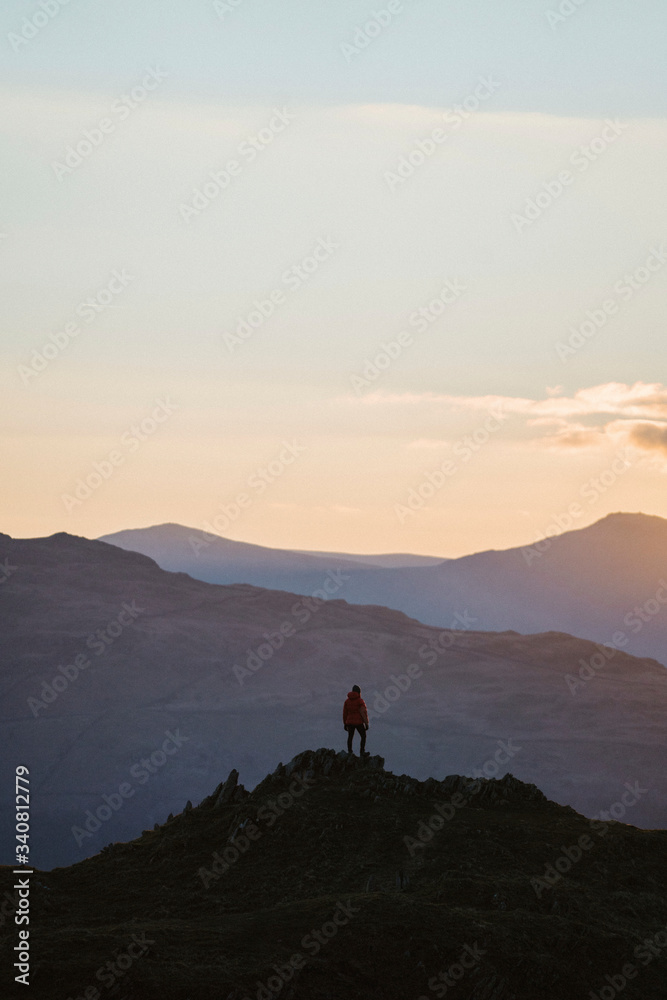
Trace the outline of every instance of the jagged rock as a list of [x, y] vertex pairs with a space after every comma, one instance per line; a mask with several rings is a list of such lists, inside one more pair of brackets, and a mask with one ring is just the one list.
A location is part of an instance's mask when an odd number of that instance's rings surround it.
[[269, 790], [273, 796], [283, 785], [288, 786], [295, 773], [330, 780], [343, 779], [343, 789], [358, 797], [367, 798], [378, 804], [386, 794], [403, 798], [420, 797], [434, 800], [451, 798], [455, 793], [462, 793], [471, 806], [478, 805], [500, 807], [529, 804], [537, 808], [553, 806], [536, 786], [522, 782], [510, 774], [498, 779], [450, 775], [441, 781], [431, 778], [421, 782], [405, 774], [398, 776], [384, 770], [385, 760], [380, 754], [361, 758], [344, 750], [320, 748], [299, 753], [286, 764], [280, 763], [251, 793], [238, 783], [239, 773], [234, 768], [226, 780], [218, 785], [212, 795], [202, 801], [200, 808], [217, 808], [246, 801], [250, 796], [260, 797]]
[[239, 773], [236, 769], [232, 769], [226, 781], [222, 784], [213, 804], [214, 808], [217, 808], [227, 804], [236, 798], [235, 794], [239, 777]]
[[522, 782], [509, 773], [499, 779], [489, 779], [483, 780], [480, 789], [476, 792], [475, 797], [478, 801], [498, 805], [508, 805], [512, 802], [530, 803], [542, 807], [549, 803], [546, 797], [535, 785]]
[[220, 782], [216, 787], [212, 794], [204, 798], [200, 803], [199, 807], [204, 809], [209, 808], [213, 808], [215, 804], [216, 800], [222, 789], [224, 783]]
[[291, 759], [288, 764], [284, 766], [284, 776], [288, 777], [297, 769], [299, 759], [299, 755]]
[[515, 994], [507, 990], [507, 980], [498, 976], [494, 975], [481, 982], [471, 995], [470, 1000], [513, 1000]]

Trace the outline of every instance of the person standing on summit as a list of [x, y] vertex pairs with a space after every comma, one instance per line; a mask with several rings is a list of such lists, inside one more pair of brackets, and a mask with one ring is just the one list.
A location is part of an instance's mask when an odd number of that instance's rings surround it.
[[365, 749], [366, 733], [369, 727], [367, 708], [365, 702], [361, 697], [359, 685], [354, 685], [352, 691], [348, 693], [343, 709], [343, 717], [344, 729], [348, 732], [347, 747], [347, 753], [352, 754], [352, 746], [355, 730], [359, 732], [361, 742], [360, 749], [360, 757], [369, 755]]

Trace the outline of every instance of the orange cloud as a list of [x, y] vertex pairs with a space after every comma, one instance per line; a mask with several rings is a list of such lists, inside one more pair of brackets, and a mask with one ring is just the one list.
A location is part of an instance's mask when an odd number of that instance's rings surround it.
[[612, 415], [658, 419], [667, 418], [667, 388], [661, 384], [636, 382], [631, 386], [621, 383], [607, 383], [578, 390], [572, 397], [556, 395], [561, 389], [548, 388], [545, 400], [494, 395], [474, 396], [457, 396], [432, 392], [420, 393], [385, 393], [378, 391], [355, 400], [365, 406], [443, 406], [451, 409], [486, 410], [500, 406], [504, 412], [541, 417], [568, 418], [578, 416]]
[[630, 431], [629, 438], [631, 442], [641, 449], [649, 451], [656, 451], [667, 454], [667, 425], [659, 425], [652, 423], [647, 423], [643, 424], [635, 424]]
[[[615, 444], [621, 438], [645, 451], [667, 451], [667, 414], [667, 387], [659, 383], [636, 382], [632, 385], [612, 382], [580, 389], [570, 396], [562, 395], [562, 387], [546, 387], [544, 399], [493, 395], [473, 396], [457, 396], [432, 392], [420, 393], [385, 393], [377, 391], [355, 401], [366, 407], [406, 407], [449, 412], [500, 410], [519, 418], [525, 427], [545, 436], [533, 437], [531, 443], [547, 448], [564, 449], [600, 448], [613, 439]], [[410, 443], [413, 448], [433, 447], [434, 439], [422, 438]]]

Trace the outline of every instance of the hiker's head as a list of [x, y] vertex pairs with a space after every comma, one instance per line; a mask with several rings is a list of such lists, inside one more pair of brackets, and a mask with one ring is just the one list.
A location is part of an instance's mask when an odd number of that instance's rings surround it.
[[357, 684], [352, 687], [352, 691], [360, 694], [360, 688]]

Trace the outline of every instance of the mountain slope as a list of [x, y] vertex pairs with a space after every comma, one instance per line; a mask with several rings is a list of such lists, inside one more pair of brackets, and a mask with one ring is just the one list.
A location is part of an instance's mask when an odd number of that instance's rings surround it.
[[[392, 767], [422, 778], [486, 768], [490, 775], [507, 771], [540, 786], [552, 798], [592, 815], [619, 801], [627, 783], [641, 782], [642, 792], [630, 815], [635, 825], [666, 826], [667, 778], [662, 763], [667, 714], [667, 674], [658, 663], [617, 652], [608, 659], [592, 644], [558, 632], [532, 636], [439, 630], [382, 607], [351, 605], [323, 594], [314, 598], [247, 586], [216, 586], [163, 570], [147, 557], [105, 544], [62, 534], [35, 540], [0, 539], [0, 557], [15, 567], [0, 594], [2, 715], [0, 733], [7, 766], [28, 761], [32, 772], [35, 864], [45, 868], [86, 857], [110, 839], [127, 838], [164, 817], [185, 799], [205, 796], [213, 773], [239, 765], [244, 782], [254, 786], [275, 759], [296, 753], [305, 740], [343, 746], [342, 703], [352, 683], [360, 684], [372, 715], [368, 749], [382, 751]], [[118, 799], [120, 785], [129, 786], [128, 796]]]
[[359, 600], [373, 586], [375, 599], [433, 624], [449, 623], [456, 612], [468, 611], [477, 628], [492, 629], [511, 628], [525, 633], [555, 629], [609, 643], [615, 633], [623, 632], [623, 648], [637, 655], [649, 655], [667, 663], [667, 520], [639, 514], [613, 514], [584, 529], [570, 531], [532, 546], [480, 553], [442, 563], [432, 568], [401, 570], [392, 578], [365, 573], [351, 581], [348, 599]]
[[[557, 630], [606, 643], [622, 631], [625, 651], [667, 662], [667, 520], [642, 514], [611, 514], [592, 525], [529, 545], [502, 551], [489, 551], [427, 565], [379, 568], [339, 563], [344, 576], [340, 596], [353, 603], [373, 603], [397, 609], [428, 624], [457, 628], [463, 616], [477, 629], [494, 631], [512, 629], [525, 633]], [[107, 539], [153, 556], [164, 568], [186, 571], [197, 578], [217, 582], [242, 582], [305, 593], [322, 584], [317, 571], [285, 560], [283, 553], [276, 552], [276, 559], [269, 573], [266, 555], [262, 564], [251, 561], [243, 548], [238, 557], [226, 556], [227, 547], [241, 544], [221, 542], [215, 556], [203, 553], [196, 559], [174, 546], [159, 551], [149, 533], [130, 532]]]
[[[115, 844], [74, 867], [32, 876], [32, 996], [52, 998], [55, 981], [65, 997], [91, 996], [91, 989], [130, 1000], [268, 1000], [279, 995], [287, 1000], [404, 1000], [453, 994], [461, 1000], [570, 1000], [574, 997], [609, 995], [610, 982], [629, 997], [664, 998], [665, 893], [667, 889], [667, 831], [641, 831], [618, 823], [592, 822], [547, 800], [539, 790], [512, 777], [477, 781], [457, 776], [422, 783], [384, 770], [381, 756], [360, 761], [325, 749], [303, 752], [268, 775], [250, 795], [238, 782], [236, 770], [207, 798], [129, 844]], [[7, 968], [15, 939], [14, 927], [0, 937]], [[16, 879], [4, 869], [1, 888], [7, 891]]]

